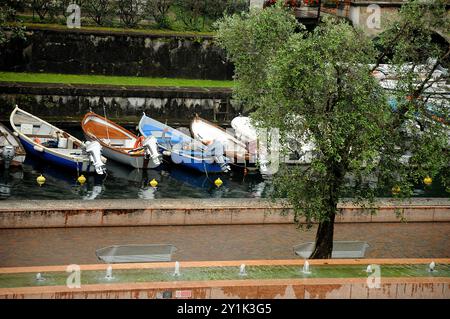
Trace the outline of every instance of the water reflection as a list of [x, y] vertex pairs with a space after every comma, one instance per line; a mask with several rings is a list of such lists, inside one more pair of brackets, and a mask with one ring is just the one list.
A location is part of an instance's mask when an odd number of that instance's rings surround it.
[[[22, 169], [15, 171], [0, 171], [0, 199], [82, 199], [87, 200], [121, 198], [129, 199], [180, 198], [221, 198], [225, 197], [238, 198], [267, 197], [270, 191], [270, 183], [265, 182], [260, 175], [249, 176], [220, 174], [221, 175], [209, 175], [201, 174], [165, 164], [158, 169], [148, 170], [134, 169], [111, 160], [107, 164], [108, 173], [104, 176], [86, 175], [86, 182], [81, 186], [77, 181], [78, 175], [44, 163], [31, 157], [27, 157]], [[36, 183], [36, 179], [41, 173], [46, 179], [45, 185], [40, 186]], [[221, 187], [215, 186], [214, 181], [219, 176], [224, 183]], [[158, 186], [154, 188], [148, 184], [153, 178], [158, 182]]]
[[[90, 175], [85, 176], [87, 181], [81, 186], [77, 181], [77, 173], [68, 172], [61, 169], [36, 160], [31, 157], [27, 157], [22, 169], [18, 169], [6, 171], [0, 169], [0, 199], [82, 199], [86, 200], [119, 198], [126, 199], [184, 198], [264, 198], [269, 196], [273, 189], [271, 180], [263, 179], [261, 175], [255, 174], [244, 175], [240, 174], [229, 174], [209, 175], [201, 174], [174, 166], [170, 166], [166, 163], [157, 169], [149, 170], [134, 169], [110, 160], [107, 164], [107, 172], [106, 176]], [[419, 187], [414, 190], [414, 197], [448, 197], [448, 193], [437, 182], [428, 188]], [[41, 187], [36, 183], [36, 179], [42, 173], [46, 179], [45, 184]], [[219, 176], [223, 182], [222, 187], [217, 187], [214, 182]], [[154, 179], [159, 183], [156, 188], [150, 186], [149, 182]]]
[[21, 169], [15, 168], [11, 168], [8, 170], [0, 170], [0, 199], [8, 199], [11, 195], [12, 189], [15, 184], [23, 178], [23, 172]]

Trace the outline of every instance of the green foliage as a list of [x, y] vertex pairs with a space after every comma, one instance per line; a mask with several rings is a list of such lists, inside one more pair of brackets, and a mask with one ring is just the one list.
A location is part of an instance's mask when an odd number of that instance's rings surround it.
[[248, 10], [248, 2], [244, 0], [203, 0], [203, 15], [209, 18], [214, 21], [220, 19], [225, 14], [231, 15], [235, 13], [240, 13]]
[[[386, 31], [381, 34], [379, 43], [381, 51], [377, 62], [400, 64], [406, 61], [417, 64], [425, 62], [429, 57], [435, 57], [441, 53], [442, 47], [431, 40], [436, 31], [440, 31], [444, 34], [449, 34], [450, 21], [445, 7], [447, 2], [446, 0], [433, 0], [429, 1], [413, 0], [402, 6], [399, 13], [400, 18], [391, 22]], [[394, 56], [390, 59], [386, 57]]]
[[[412, 1], [402, 6], [399, 19], [393, 22], [381, 36], [379, 43], [379, 49], [374, 68], [382, 62], [391, 64], [396, 75], [397, 86], [395, 91], [390, 93], [390, 98], [395, 101], [396, 109], [393, 115], [393, 119], [380, 161], [385, 170], [381, 171], [379, 178], [386, 186], [393, 183], [400, 186], [401, 191], [398, 197], [407, 197], [411, 195], [413, 185], [422, 184], [423, 178], [427, 176], [433, 177], [445, 167], [450, 161], [448, 150], [448, 127], [434, 120], [429, 112], [430, 106], [444, 118], [448, 118], [449, 110], [449, 101], [436, 99], [427, 89], [433, 84], [447, 79], [440, 77], [432, 77], [433, 72], [441, 65], [448, 63], [450, 51], [448, 44], [442, 44], [433, 40], [436, 33], [449, 34], [450, 28], [450, 22], [445, 8], [446, 0], [434, 0], [429, 2], [417, 1]], [[405, 164], [405, 156], [401, 157], [397, 154], [406, 154], [411, 159]], [[443, 179], [444, 184], [448, 185], [447, 177]]]
[[[315, 145], [314, 158], [309, 168], [286, 168], [283, 173], [278, 175], [277, 182], [278, 195], [285, 194], [292, 204], [296, 205], [298, 214], [305, 216], [308, 221], [327, 221], [336, 211], [337, 200], [348, 192], [348, 186], [365, 190], [355, 193], [372, 199], [373, 195], [368, 183], [370, 175], [376, 167], [376, 158], [383, 142], [383, 128], [387, 125], [389, 118], [389, 109], [383, 92], [376, 81], [369, 73], [368, 64], [370, 60], [367, 53], [372, 51], [370, 42], [345, 23], [327, 19], [324, 25], [320, 26], [311, 34], [300, 33], [292, 35], [274, 56], [268, 68], [268, 75], [265, 87], [261, 87], [260, 92], [266, 92], [258, 97], [260, 101], [253, 118], [266, 127], [278, 127], [283, 140], [291, 139], [312, 141]], [[346, 182], [348, 178], [353, 184]]]
[[28, 0], [30, 6], [34, 13], [36, 13], [41, 21], [45, 20], [48, 16], [52, 19], [58, 14], [59, 8], [59, 2], [58, 1], [50, 0]]
[[[367, 202], [368, 207], [380, 191], [396, 187], [399, 197], [410, 197], [414, 184], [420, 183], [426, 175], [432, 177], [450, 163], [448, 148], [448, 127], [429, 118], [425, 105], [427, 98], [421, 98], [432, 76], [419, 77], [405, 66], [406, 61], [415, 66], [430, 57], [435, 59], [429, 72], [434, 71], [449, 49], [434, 45], [431, 36], [433, 28], [445, 26], [441, 7], [432, 5], [433, 15], [414, 1], [402, 9], [398, 23], [407, 27], [394, 28], [386, 32], [381, 41], [386, 51], [378, 52], [368, 38], [342, 20], [327, 19], [312, 32], [306, 32], [280, 4], [247, 14], [227, 16], [217, 23], [218, 43], [227, 50], [228, 58], [236, 65], [234, 97], [254, 111], [251, 115], [256, 125], [265, 128], [279, 128], [282, 145], [287, 145], [289, 140], [313, 142], [314, 146], [312, 164], [306, 167], [282, 167], [275, 177], [276, 196], [286, 197], [295, 210], [295, 220], [300, 227], [304, 219], [308, 227], [313, 222], [320, 222], [313, 258], [327, 258], [331, 257], [333, 225], [338, 201], [351, 191], [357, 202]], [[372, 68], [388, 56], [387, 49], [391, 52], [391, 63], [401, 71], [396, 94], [397, 108], [392, 108], [388, 100], [393, 98], [371, 74]], [[445, 113], [438, 101], [433, 101], [434, 107]]]
[[[17, 17], [17, 10], [20, 10], [22, 8], [20, 3], [16, 3], [16, 1], [2, 1], [0, 4], [0, 48], [8, 43], [12, 39], [25, 39], [25, 28]], [[1, 52], [0, 55], [1, 58]]]
[[239, 14], [227, 15], [215, 24], [217, 31], [217, 43], [226, 49], [228, 58], [235, 64], [235, 79], [238, 84], [235, 88], [234, 96], [237, 101], [244, 102], [245, 106], [250, 109], [256, 109], [260, 101], [258, 93], [265, 88], [260, 87], [267, 81], [267, 75], [269, 62], [282, 44], [294, 33], [297, 23], [294, 17], [288, 12], [279, 8], [264, 10], [260, 12], [256, 11], [246, 12]]
[[146, 0], [117, 0], [117, 12], [123, 24], [128, 28], [132, 28], [136, 27], [139, 23], [145, 16], [145, 10]]
[[23, 1], [3, 0], [0, 6], [7, 6], [13, 10], [23, 12], [29, 9], [33, 12], [33, 18], [23, 14], [22, 18], [27, 22], [52, 24], [56, 23], [64, 25], [69, 14], [67, 10], [68, 6], [73, 3], [81, 7], [82, 25], [117, 26], [123, 26], [127, 28], [148, 28], [150, 21], [154, 20], [156, 24], [149, 27], [153, 28], [198, 31], [211, 31], [211, 25], [225, 13], [230, 14], [247, 10], [248, 6], [247, 0], [91, 0], [27, 0]]
[[188, 29], [197, 31], [201, 30], [202, 22], [202, 12], [204, 5], [203, 1], [195, 0], [173, 0], [176, 7], [175, 11], [177, 19], [181, 21]]
[[239, 13], [248, 10], [248, 3], [244, 0], [174, 0], [175, 9], [176, 15], [178, 20], [182, 21], [186, 28], [192, 30], [204, 30], [206, 25], [210, 21], [215, 21], [220, 18], [225, 14], [230, 14]]
[[84, 7], [85, 8], [87, 13], [91, 18], [97, 25], [103, 25], [105, 24], [105, 20], [109, 19], [113, 12], [114, 7], [110, 0], [89, 0], [91, 1], [87, 1]]
[[158, 26], [158, 27], [163, 28], [169, 28], [170, 26], [170, 22], [168, 16], [169, 10], [173, 4], [174, 0], [147, 0], [147, 9], [149, 13], [154, 19]]
[[[67, 11], [68, 6], [71, 4], [75, 4], [79, 5], [82, 10], [85, 9], [85, 5], [87, 5], [91, 3], [91, 2], [95, 3], [99, 1], [95, 0], [88, 0], [90, 1], [84, 0], [57, 0], [59, 11], [62, 16], [67, 17], [69, 13]], [[104, 1], [108, 1], [110, 0], [106, 0]]]

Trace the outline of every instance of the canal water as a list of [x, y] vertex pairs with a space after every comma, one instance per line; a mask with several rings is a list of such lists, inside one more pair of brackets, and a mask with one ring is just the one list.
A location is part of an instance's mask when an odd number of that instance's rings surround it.
[[[270, 196], [273, 188], [270, 180], [266, 180], [259, 174], [252, 173], [245, 176], [240, 173], [207, 175], [184, 169], [178, 166], [165, 164], [157, 169], [149, 170], [143, 170], [133, 169], [110, 160], [107, 163], [107, 175], [103, 177], [97, 176], [86, 176], [87, 180], [84, 185], [77, 184], [77, 174], [60, 169], [28, 156], [21, 170], [0, 171], [0, 199], [18, 200], [25, 199], [131, 199], [178, 198], [265, 198]], [[426, 189], [416, 189], [415, 196], [420, 197], [448, 197], [448, 193], [436, 184]], [[63, 128], [78, 138], [83, 139], [81, 129], [72, 127]], [[45, 185], [40, 186], [36, 183], [36, 179], [41, 173], [46, 179]], [[217, 187], [213, 182], [219, 177], [223, 182], [223, 186]], [[159, 183], [156, 188], [150, 186], [149, 183], [153, 178]]]

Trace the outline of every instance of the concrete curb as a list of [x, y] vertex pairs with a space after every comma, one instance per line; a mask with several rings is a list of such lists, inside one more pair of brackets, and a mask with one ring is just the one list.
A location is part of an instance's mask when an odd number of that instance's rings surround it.
[[[84, 227], [137, 226], [196, 225], [231, 225], [254, 224], [288, 224], [293, 223], [292, 210], [282, 201], [275, 202], [264, 199], [159, 199], [155, 200], [98, 200], [92, 201], [62, 200], [52, 201], [48, 200], [36, 201], [7, 201], [0, 203], [0, 228], [27, 228]], [[336, 219], [336, 223], [407, 222], [450, 222], [450, 199], [415, 199], [407, 201], [401, 201], [390, 199], [379, 199], [371, 210], [354, 204], [348, 199], [339, 204], [340, 212]]]

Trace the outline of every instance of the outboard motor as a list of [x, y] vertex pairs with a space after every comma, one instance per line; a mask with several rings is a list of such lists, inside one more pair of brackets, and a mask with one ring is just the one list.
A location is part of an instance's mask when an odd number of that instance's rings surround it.
[[8, 169], [10, 165], [10, 164], [13, 159], [15, 155], [15, 150], [14, 146], [9, 145], [5, 145], [1, 154], [1, 156], [4, 162], [4, 165], [5, 169]]
[[89, 141], [85, 143], [86, 147], [85, 150], [89, 157], [90, 162], [94, 165], [96, 170], [97, 174], [101, 175], [105, 173], [106, 169], [105, 165], [102, 160], [101, 151], [102, 147], [99, 142], [96, 141], [90, 142]]
[[143, 141], [142, 146], [143, 150], [144, 149], [145, 154], [145, 158], [150, 159], [156, 167], [157, 166], [161, 164], [161, 162], [160, 155], [158, 151], [157, 141], [155, 137], [153, 136], [149, 136]]
[[211, 145], [208, 146], [205, 152], [206, 155], [214, 157], [213, 158], [214, 162], [215, 162], [220, 165], [221, 168], [223, 172], [228, 172], [231, 170], [230, 167], [227, 162], [228, 162], [227, 158], [224, 155], [224, 147], [222, 143], [218, 141], [214, 141]]
[[270, 175], [272, 174], [270, 168], [270, 162], [264, 157], [260, 156], [259, 159], [259, 166], [260, 172], [263, 176]]
[[269, 176], [274, 174], [274, 172], [272, 172], [270, 160], [269, 161], [270, 156], [267, 151], [267, 149], [264, 144], [262, 142], [259, 144], [258, 157], [259, 168], [261, 175], [265, 176]]

